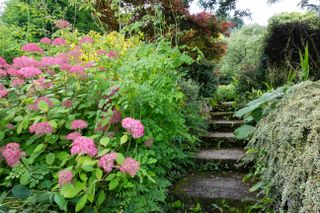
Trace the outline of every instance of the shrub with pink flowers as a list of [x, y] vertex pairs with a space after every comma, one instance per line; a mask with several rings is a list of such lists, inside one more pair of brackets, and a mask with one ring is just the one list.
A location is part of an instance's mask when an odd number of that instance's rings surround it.
[[[122, 209], [143, 209], [153, 205], [151, 211], [156, 211], [164, 200], [166, 192], [170, 184], [166, 177], [175, 162], [187, 156], [181, 150], [183, 140], [192, 139], [188, 132], [182, 112], [184, 97], [178, 86], [178, 82], [184, 75], [176, 70], [183, 65], [190, 63], [191, 59], [165, 41], [152, 44], [147, 44], [134, 37], [127, 39], [119, 33], [113, 33], [102, 35], [92, 32], [87, 35], [82, 35], [77, 32], [70, 32], [70, 24], [60, 20], [54, 23], [58, 29], [54, 38], [43, 38], [37, 43], [23, 44], [21, 54], [9, 62], [0, 57], [0, 180], [1, 187], [0, 193], [3, 191], [23, 202], [31, 202], [40, 196], [48, 197], [49, 210], [75, 212], [83, 210], [96, 211], [101, 207], [109, 212]], [[155, 192], [160, 194], [156, 198], [148, 199]]]

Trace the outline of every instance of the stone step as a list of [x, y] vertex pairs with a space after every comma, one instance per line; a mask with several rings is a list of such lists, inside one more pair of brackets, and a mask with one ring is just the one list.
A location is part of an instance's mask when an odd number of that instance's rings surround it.
[[210, 122], [210, 127], [212, 130], [224, 132], [231, 131], [231, 132], [235, 130], [237, 128], [243, 124], [243, 121], [239, 120], [212, 120], [214, 121]]
[[245, 150], [239, 148], [237, 149], [205, 149], [201, 150], [197, 153], [196, 153], [194, 157], [196, 165], [196, 170], [201, 171], [218, 171], [235, 170], [244, 171], [248, 169], [244, 166], [238, 166], [238, 163], [245, 154]]
[[233, 132], [211, 132], [206, 135], [207, 136], [202, 137], [202, 142], [203, 140], [202, 147], [209, 147], [228, 148], [235, 148], [244, 147], [245, 145], [246, 144], [242, 141], [237, 140]]
[[196, 173], [189, 176], [180, 180], [174, 187], [172, 191], [173, 196], [175, 200], [179, 200], [188, 205], [191, 205], [195, 203], [199, 203], [203, 206], [207, 206], [208, 207], [214, 204], [219, 206], [219, 204], [225, 204], [231, 207], [242, 207], [252, 204], [256, 199], [255, 194], [249, 191], [251, 185], [247, 183], [243, 183], [242, 179], [245, 174], [233, 172], [218, 173], [208, 172], [203, 173]]
[[230, 121], [233, 117], [234, 113], [233, 111], [220, 111], [216, 112], [211, 112], [211, 119], [225, 119], [229, 120], [230, 118]]

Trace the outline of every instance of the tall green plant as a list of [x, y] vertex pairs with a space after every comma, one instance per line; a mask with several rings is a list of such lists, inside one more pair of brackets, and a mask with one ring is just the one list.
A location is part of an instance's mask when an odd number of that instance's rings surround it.
[[300, 63], [301, 70], [300, 75], [300, 80], [305, 81], [307, 81], [309, 78], [310, 71], [309, 58], [309, 51], [308, 44], [307, 44], [304, 51], [304, 55], [299, 49]]

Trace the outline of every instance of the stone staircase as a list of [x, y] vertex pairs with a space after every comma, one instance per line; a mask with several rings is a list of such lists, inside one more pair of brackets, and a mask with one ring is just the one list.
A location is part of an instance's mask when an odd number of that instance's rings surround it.
[[245, 207], [253, 203], [255, 199], [255, 195], [249, 191], [251, 185], [242, 181], [243, 177], [249, 169], [237, 166], [238, 161], [244, 156], [245, 152], [243, 149], [245, 143], [236, 139], [233, 133], [234, 129], [241, 125], [242, 121], [233, 119], [233, 102], [220, 103], [217, 110], [212, 112], [211, 131], [203, 139], [200, 150], [193, 155], [196, 167], [194, 172], [188, 176], [180, 180], [175, 186], [172, 192], [175, 200], [180, 200], [187, 208], [193, 206], [198, 203], [208, 212], [221, 212], [221, 210], [217, 211], [217, 206], [223, 206], [224, 212], [235, 212], [231, 210], [237, 209], [236, 212], [245, 212]]

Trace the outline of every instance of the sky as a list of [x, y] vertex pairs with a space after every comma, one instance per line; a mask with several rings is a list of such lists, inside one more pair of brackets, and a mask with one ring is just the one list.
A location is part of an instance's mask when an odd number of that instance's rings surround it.
[[[272, 5], [271, 6], [267, 4], [267, 0], [238, 0], [237, 7], [240, 9], [249, 9], [252, 13], [252, 20], [249, 19], [245, 20], [245, 24], [250, 24], [257, 23], [261, 25], [267, 25], [268, 19], [275, 14], [283, 12], [300, 11], [302, 10], [297, 6], [297, 5], [300, 0], [282, 0], [278, 3], [276, 3]], [[201, 12], [202, 10], [197, 5], [197, 1], [194, 1], [190, 8], [192, 13]], [[3, 3], [7, 0], [0, 0], [0, 12], [3, 8]]]

